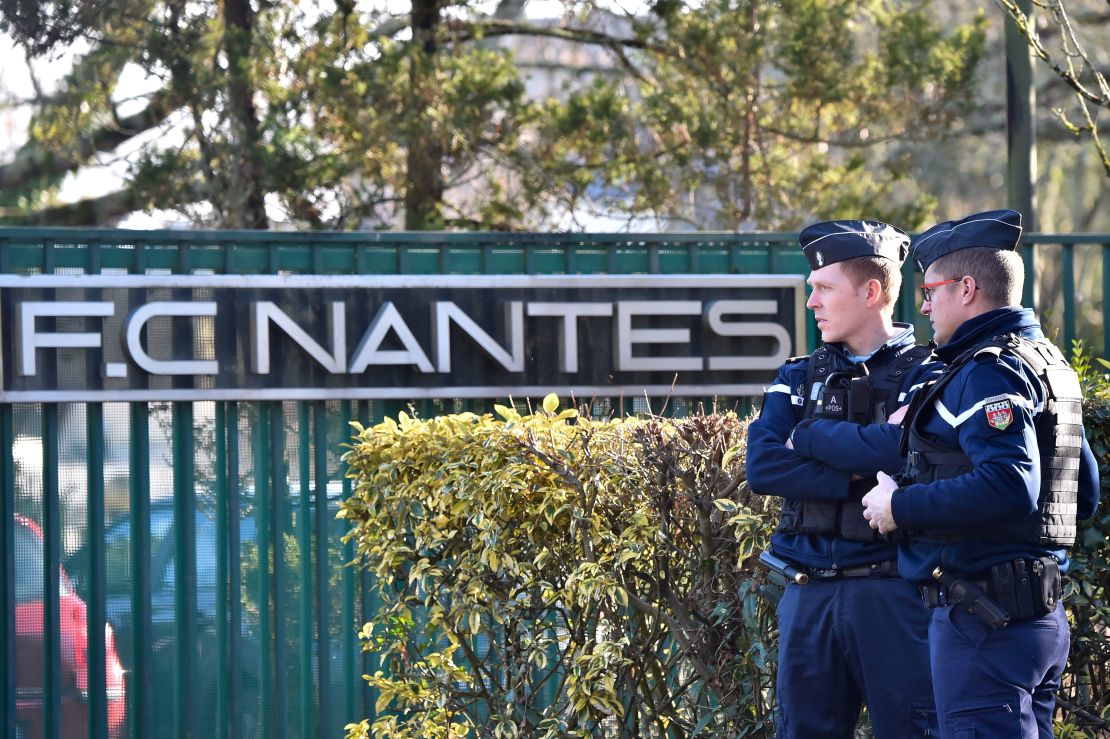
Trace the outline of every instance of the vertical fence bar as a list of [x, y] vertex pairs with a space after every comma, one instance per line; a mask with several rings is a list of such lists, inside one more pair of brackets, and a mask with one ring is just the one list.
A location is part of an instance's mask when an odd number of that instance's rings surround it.
[[[304, 739], [312, 736], [313, 716], [312, 648], [313, 630], [312, 545], [311, 541], [310, 430], [309, 405], [304, 401], [297, 403], [298, 459], [299, 478], [298, 483], [297, 534], [300, 553], [301, 602], [300, 621], [300, 736]], [[319, 714], [322, 722], [329, 715], [322, 709]], [[322, 685], [323, 665], [321, 661], [320, 676]]]
[[43, 490], [42, 520], [44, 556], [43, 581], [44, 702], [44, 734], [46, 739], [58, 739], [61, 735], [61, 667], [59, 575], [61, 522], [58, 479], [58, 417], [59, 409], [57, 403], [42, 403]]
[[132, 661], [127, 677], [128, 722], [133, 739], [146, 739], [153, 736], [153, 725], [151, 591], [150, 477], [149, 466], [149, 409], [146, 403], [136, 402], [130, 404], [130, 426], [129, 485], [131, 538], [130, 542], [132, 637], [131, 649]]
[[[226, 406], [227, 487], [228, 542], [229, 557], [228, 564], [228, 656], [227, 663], [229, 672], [227, 704], [229, 719], [229, 739], [240, 739], [244, 737], [243, 718], [246, 707], [243, 700], [242, 659], [241, 555], [240, 539], [243, 514], [241, 508], [239, 476], [239, 415], [237, 402], [228, 402]], [[251, 705], [252, 714], [257, 710], [257, 705]]]
[[[345, 679], [343, 695], [344, 701], [343, 715], [349, 720], [354, 720], [356, 708], [358, 704], [358, 673], [356, 673], [356, 651], [358, 647], [355, 638], [355, 630], [352, 626], [354, 622], [355, 606], [355, 579], [353, 569], [349, 567], [342, 567], [342, 616], [341, 620], [343, 640], [343, 674], [356, 679]], [[343, 562], [351, 561], [354, 556], [354, 541], [348, 541], [343, 547]]]
[[[328, 510], [327, 490], [326, 429], [326, 402], [317, 400], [312, 404], [313, 416], [313, 441], [312, 446], [315, 483], [315, 542], [314, 553], [316, 568], [316, 613], [317, 631], [316, 656], [318, 667], [317, 697], [319, 721], [318, 737], [330, 736], [324, 724], [332, 718], [330, 702], [330, 640], [329, 628], [331, 609], [329, 581], [330, 565], [328, 549], [330, 516]], [[345, 682], [351, 682], [357, 678], [349, 673], [344, 673]], [[343, 719], [350, 722], [354, 718], [348, 713]], [[346, 629], [351, 624], [344, 624]]]
[[[344, 566], [341, 572], [340, 586], [342, 598], [340, 625], [341, 626], [343, 691], [342, 714], [346, 721], [354, 721], [358, 718], [369, 716], [369, 707], [360, 705], [360, 696], [366, 702], [368, 685], [360, 679], [361, 674], [372, 674], [366, 659], [357, 660], [359, 646], [356, 640], [356, 628], [355, 593], [356, 585], [355, 568]], [[382, 414], [370, 419], [367, 403], [360, 403], [360, 409], [365, 413], [361, 416], [364, 425], [369, 425], [389, 414], [395, 417], [402, 408], [402, 403], [390, 401], [376, 404], [376, 409]], [[355, 556], [355, 543], [352, 539], [341, 546], [342, 563], [351, 562]], [[364, 600], [362, 613], [363, 619], [359, 626], [369, 620]], [[356, 665], [362, 661], [363, 672], [356, 671]], [[363, 717], [355, 713], [360, 707], [364, 707]], [[349, 414], [350, 406], [348, 402], [342, 410]], [[349, 496], [349, 484], [344, 488]]]
[[13, 405], [0, 403], [0, 499], [0, 613], [3, 619], [0, 631], [0, 736], [4, 739], [15, 739], [15, 650], [16, 642], [14, 617], [15, 599], [14, 503], [15, 497], [14, 454], [14, 418]]
[[[377, 690], [361, 679], [361, 674], [373, 674], [380, 666], [376, 654], [361, 651], [361, 672], [348, 678], [357, 679], [362, 688], [361, 694], [360, 717], [372, 717], [372, 712], [377, 700]], [[358, 567], [359, 577], [359, 587], [361, 594], [361, 607], [358, 627], [372, 620], [378, 604], [373, 595], [369, 572], [363, 567]], [[372, 422], [369, 401], [362, 400], [357, 403], [357, 417], [365, 428]], [[352, 481], [347, 475], [348, 468], [344, 464], [343, 475], [343, 498], [348, 499], [352, 493]], [[341, 407], [345, 418], [349, 417], [351, 412], [351, 401], [343, 401]], [[355, 557], [351, 553], [346, 561], [350, 561]], [[356, 716], [352, 716], [347, 719], [354, 721]], [[344, 529], [349, 529], [349, 524]]]
[[[174, 576], [176, 653], [175, 668], [178, 688], [176, 692], [176, 723], [178, 737], [183, 739], [198, 736], [197, 645], [196, 515], [194, 455], [194, 408], [190, 402], [176, 402], [171, 405], [173, 436], [175, 563]], [[192, 270], [192, 245], [186, 242], [177, 244], [177, 264], [174, 271], [178, 274], [189, 274]], [[191, 331], [174, 331], [172, 341], [177, 355], [189, 355], [194, 335]], [[178, 299], [193, 300], [192, 291], [182, 290]]]
[[176, 719], [177, 735], [182, 738], [197, 736], [195, 722], [198, 717], [196, 688], [197, 644], [196, 519], [195, 495], [193, 406], [187, 402], [175, 402], [172, 406], [173, 437], [175, 564], [174, 572], [176, 645], [175, 670], [177, 683], [176, 700]]
[[[914, 264], [914, 260], [908, 258], [902, 266], [902, 286], [899, 298], [899, 304], [901, 319], [911, 324], [915, 322], [916, 314], [916, 300], [918, 293], [915, 282], [916, 278]], [[919, 342], [927, 341], [929, 337], [916, 336]]]
[[[128, 723], [133, 739], [144, 739], [153, 735], [153, 714], [152, 581], [150, 514], [149, 405], [133, 401], [130, 405], [129, 502], [131, 534], [130, 549], [131, 567], [132, 661], [126, 682], [128, 706]], [[147, 245], [141, 242], [134, 245], [133, 263], [129, 271], [134, 274], [145, 274], [147, 267]]]
[[285, 502], [288, 496], [288, 485], [284, 467], [284, 426], [283, 407], [281, 402], [275, 402], [271, 410], [270, 424], [271, 439], [269, 464], [271, 477], [272, 587], [273, 617], [272, 630], [274, 649], [272, 653], [274, 694], [283, 698], [276, 702], [275, 721], [272, 734], [277, 739], [283, 739], [286, 735], [285, 710], [289, 704], [284, 698], [287, 694], [286, 653], [286, 591], [284, 535], [286, 517]]
[[[59, 570], [61, 563], [60, 539], [61, 523], [58, 478], [58, 422], [59, 406], [54, 403], [42, 403], [40, 407], [42, 415], [42, 521], [44, 554], [43, 583], [43, 658], [44, 662], [43, 681], [44, 739], [59, 739], [61, 727], [60, 691], [61, 687], [60, 598]], [[44, 274], [54, 273], [56, 256], [52, 241], [42, 241], [43, 269]], [[43, 371], [49, 376], [57, 377], [57, 356], [51, 354]], [[46, 291], [47, 299], [55, 297], [53, 291]], [[55, 321], [46, 322], [53, 330]]]
[[230, 515], [228, 507], [227, 480], [228, 476], [226, 438], [226, 407], [224, 402], [216, 402], [214, 412], [215, 467], [213, 479], [214, 483], [216, 531], [216, 571], [215, 626], [217, 647], [215, 685], [215, 739], [227, 739], [229, 719], [228, 700], [229, 667], [228, 604], [233, 595], [227, 586], [230, 555], [229, 540], [229, 526], [238, 524], [238, 518]]
[[106, 616], [106, 578], [104, 521], [105, 517], [104, 482], [105, 447], [103, 417], [103, 404], [89, 402], [86, 407], [87, 467], [87, 515], [90, 589], [87, 604], [87, 663], [88, 667], [87, 684], [89, 703], [89, 736], [93, 739], [107, 739], [107, 732], [105, 628]]
[[257, 407], [258, 423], [253, 427], [256, 521], [258, 570], [259, 658], [260, 708], [260, 736], [267, 739], [273, 736], [272, 697], [271, 636], [270, 581], [269, 570], [271, 537], [270, 514], [270, 479], [268, 463], [270, 455], [270, 408], [268, 403], [259, 403]]
[[1038, 315], [1043, 319], [1043, 315], [1036, 301], [1036, 283], [1038, 251], [1037, 244], [1032, 242], [1027, 242], [1023, 247], [1024, 265], [1023, 302], [1024, 306], [1037, 308]]
[[[106, 620], [106, 575], [104, 529], [105, 517], [104, 482], [105, 446], [103, 416], [103, 404], [89, 402], [86, 406], [86, 431], [87, 517], [89, 564], [89, 597], [87, 603], [87, 680], [89, 735], [92, 739], [106, 739], [108, 731], [107, 719], [106, 650], [105, 626]], [[87, 246], [87, 272], [94, 275], [101, 272], [101, 245], [94, 240], [90, 240]], [[95, 383], [99, 370], [91, 362], [87, 372], [91, 386]]]
[[1067, 243], [1062, 245], [1063, 309], [1063, 336], [1064, 340], [1063, 349], [1065, 355], [1070, 357], [1076, 336], [1075, 284], [1074, 255], [1075, 244]]

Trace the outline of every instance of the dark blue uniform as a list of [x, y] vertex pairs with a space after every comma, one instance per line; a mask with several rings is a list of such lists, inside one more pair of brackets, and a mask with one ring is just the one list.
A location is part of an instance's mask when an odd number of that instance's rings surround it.
[[[914, 586], [895, 576], [896, 545], [879, 539], [852, 541], [838, 535], [779, 530], [771, 540], [774, 553], [812, 573], [809, 585], [789, 585], [779, 607], [779, 662], [777, 686], [780, 737], [852, 738], [862, 703], [866, 703], [878, 738], [924, 736], [933, 721], [932, 688], [929, 674], [927, 636], [928, 614]], [[861, 484], [852, 476], [871, 477], [878, 471], [897, 472], [906, 462], [899, 451], [900, 428], [884, 423], [865, 426], [844, 422], [804, 419], [810, 389], [806, 384], [811, 357], [785, 364], [765, 394], [760, 417], [749, 426], [746, 478], [754, 491], [796, 501], [846, 501], [859, 499]], [[913, 393], [940, 370], [939, 362], [925, 362], [901, 374], [898, 395], [887, 400], [886, 414], [909, 402]], [[914, 340], [912, 327], [899, 323], [900, 334], [863, 361], [872, 374], [883, 373]], [[833, 372], [854, 369], [857, 362], [839, 345], [827, 345]], [[784, 444], [791, 437], [794, 451]]]
[[[975, 582], [993, 567], [1019, 559], [1054, 558], [1065, 571], [1068, 564], [1066, 548], [1001, 537], [976, 537], [974, 533], [1036, 514], [1041, 494], [1045, 439], [1038, 439], [1037, 420], [1046, 405], [1046, 387], [1029, 366], [1007, 351], [978, 352], [952, 370], [956, 375], [939, 387], [939, 398], [922, 397], [926, 402], [912, 415], [913, 431], [934, 443], [963, 452], [970, 464], [958, 475], [900, 487], [891, 498], [894, 521], [909, 537], [900, 547], [899, 568], [905, 579], [930, 584], [936, 567]], [[1014, 737], [1051, 737], [1054, 699], [1068, 655], [1069, 631], [1063, 607], [1059, 603], [1046, 615], [1015, 621], [997, 631], [961, 606], [942, 606], [934, 608], [929, 634], [937, 704], [943, 736], [964, 736], [960, 730], [975, 730], [965, 736]], [[1044, 337], [1032, 311], [1015, 307], [994, 309], [966, 321], [936, 354], [947, 363], [1008, 333], [1038, 342]], [[1100, 491], [1096, 461], [1084, 437], [1078, 460], [1077, 519], [1090, 518], [1097, 506]], [[947, 539], [913, 532], [971, 532]]]

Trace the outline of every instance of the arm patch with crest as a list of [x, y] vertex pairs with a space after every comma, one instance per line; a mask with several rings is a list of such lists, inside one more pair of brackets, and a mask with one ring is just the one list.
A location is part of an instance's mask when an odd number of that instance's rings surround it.
[[1002, 432], [1014, 422], [1013, 406], [1009, 396], [1001, 395], [983, 400], [983, 406], [988, 426]]

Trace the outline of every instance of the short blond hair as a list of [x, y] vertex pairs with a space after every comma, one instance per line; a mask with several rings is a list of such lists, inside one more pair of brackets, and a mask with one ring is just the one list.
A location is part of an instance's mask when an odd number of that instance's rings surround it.
[[891, 259], [875, 256], [866, 256], [847, 259], [840, 262], [846, 275], [850, 278], [857, 289], [869, 280], [874, 279], [879, 283], [882, 293], [880, 308], [885, 310], [893, 307], [899, 295], [902, 281], [902, 277], [899, 265]]

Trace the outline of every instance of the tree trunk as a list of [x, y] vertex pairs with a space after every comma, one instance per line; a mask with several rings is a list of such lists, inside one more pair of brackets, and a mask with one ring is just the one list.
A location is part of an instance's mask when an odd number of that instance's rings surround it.
[[440, 208], [444, 191], [442, 164], [444, 153], [434, 120], [427, 112], [435, 102], [436, 33], [440, 22], [440, 0], [413, 0], [412, 12], [413, 34], [415, 49], [410, 61], [410, 79], [412, 96], [416, 105], [420, 106], [423, 112], [418, 116], [418, 123], [411, 129], [407, 146], [405, 208], [405, 230], [428, 230], [442, 227]]
[[257, 115], [252, 96], [254, 90], [252, 69], [253, 19], [249, 0], [224, 0], [225, 47], [228, 61], [228, 95], [232, 150], [231, 171], [226, 196], [228, 200], [227, 214], [230, 227], [264, 229], [269, 225], [265, 210], [262, 171], [258, 145], [260, 136]]

